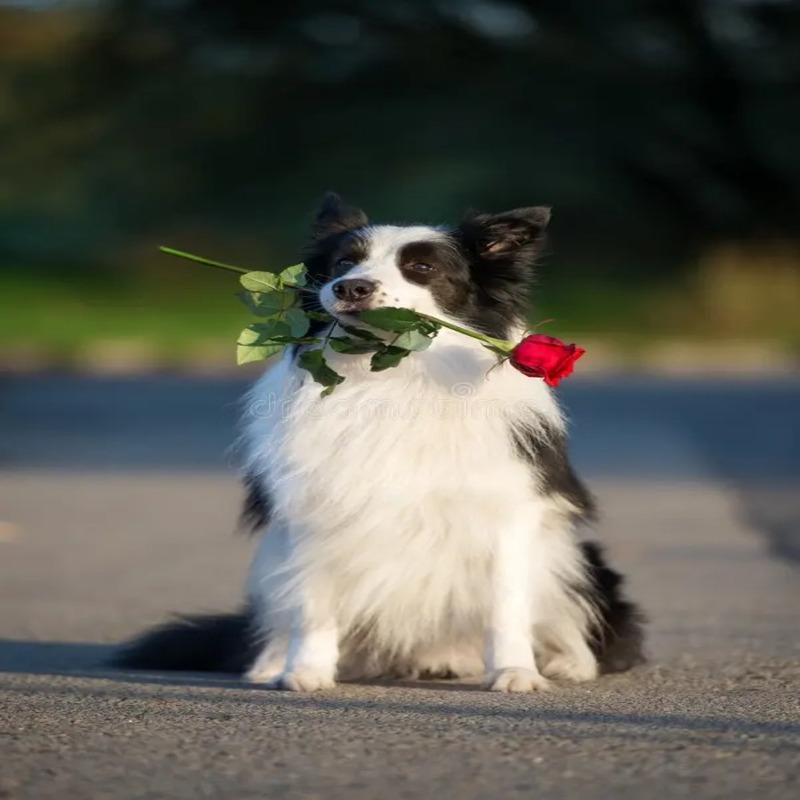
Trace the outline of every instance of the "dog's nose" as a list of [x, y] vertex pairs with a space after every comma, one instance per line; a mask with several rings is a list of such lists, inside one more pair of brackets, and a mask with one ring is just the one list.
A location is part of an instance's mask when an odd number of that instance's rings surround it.
[[377, 287], [376, 283], [367, 279], [355, 278], [338, 280], [333, 286], [333, 293], [339, 299], [351, 303], [357, 303], [365, 300], [371, 296], [375, 291]]

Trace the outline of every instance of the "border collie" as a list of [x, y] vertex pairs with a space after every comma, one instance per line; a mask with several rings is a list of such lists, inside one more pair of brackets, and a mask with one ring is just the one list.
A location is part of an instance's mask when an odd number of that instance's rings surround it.
[[[320, 397], [320, 387], [297, 365], [294, 347], [257, 382], [247, 398], [242, 440], [247, 497], [242, 520], [261, 536], [245, 588], [246, 604], [239, 614], [181, 618], [142, 636], [121, 651], [116, 664], [130, 668], [242, 672], [251, 683], [292, 691], [330, 689], [337, 680], [480, 676], [491, 691], [528, 692], [546, 688], [550, 679], [587, 682], [601, 673], [625, 670], [642, 660], [642, 616], [621, 593], [621, 576], [606, 564], [599, 545], [580, 541], [575, 530], [595, 517], [594, 500], [572, 469], [567, 453], [565, 423], [553, 394], [543, 381], [524, 376], [469, 338], [443, 328], [428, 350], [410, 355], [396, 368], [373, 374], [368, 356], [325, 352], [330, 365], [346, 379], [330, 397]], [[317, 215], [305, 264], [318, 293], [310, 297], [343, 325], [356, 325], [360, 310], [397, 305], [439, 317], [498, 338], [519, 339], [526, 326], [535, 261], [550, 214], [546, 207], [521, 208], [498, 214], [470, 213], [456, 228], [370, 224], [365, 214], [329, 193]]]

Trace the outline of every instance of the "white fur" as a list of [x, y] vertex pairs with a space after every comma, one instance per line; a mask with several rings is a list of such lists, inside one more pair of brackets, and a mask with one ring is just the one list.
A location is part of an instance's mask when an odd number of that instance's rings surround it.
[[[596, 663], [584, 640], [593, 611], [564, 588], [583, 581], [581, 554], [570, 529], [568, 510], [541, 495], [530, 467], [515, 451], [509, 431], [523, 427], [541, 435], [543, 421], [560, 429], [564, 424], [552, 394], [542, 381], [524, 377], [509, 365], [496, 366], [494, 357], [476, 341], [443, 329], [428, 351], [410, 355], [400, 366], [377, 375], [369, 372], [369, 357], [326, 353], [330, 365], [347, 378], [330, 397], [320, 398], [320, 387], [287, 356], [264, 375], [249, 395], [244, 436], [248, 475], [259, 475], [274, 504], [272, 521], [263, 532], [246, 586], [267, 644], [247, 677], [280, 688], [305, 691], [332, 686], [334, 680], [447, 670], [463, 675], [488, 672], [488, 686], [498, 691], [529, 691], [546, 686], [533, 654], [547, 675], [583, 680], [596, 675]], [[370, 259], [347, 274], [368, 274], [386, 290], [379, 304], [410, 307], [440, 315], [426, 289], [408, 283], [390, 269], [396, 249], [406, 242], [441, 236], [435, 229], [384, 227], [376, 229]]]
[[[350, 278], [367, 278], [378, 283], [377, 296], [382, 306], [400, 306], [428, 314], [441, 316], [441, 310], [437, 308], [431, 294], [425, 287], [413, 284], [404, 279], [397, 266], [396, 259], [397, 251], [406, 244], [423, 241], [435, 241], [445, 244], [450, 242], [445, 232], [426, 226], [402, 226], [380, 225], [369, 228], [369, 258], [349, 270], [343, 277]], [[332, 290], [334, 281], [322, 289], [320, 296], [323, 306], [330, 311], [334, 311], [335, 301]]]

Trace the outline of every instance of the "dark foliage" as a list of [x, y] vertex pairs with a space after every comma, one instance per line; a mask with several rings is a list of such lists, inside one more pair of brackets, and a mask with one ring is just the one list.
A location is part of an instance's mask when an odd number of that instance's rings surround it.
[[[112, 237], [140, 237], [187, 222], [259, 234], [272, 248], [290, 248], [302, 239], [307, 202], [327, 183], [368, 204], [378, 218], [449, 219], [467, 205], [496, 210], [537, 198], [555, 206], [559, 258], [592, 265], [624, 253], [634, 272], [645, 255], [651, 267], [680, 264], [687, 249], [721, 240], [766, 236], [796, 240], [800, 226], [800, 60], [800, 4], [777, 0], [731, 3], [715, 0], [613, 0], [609, 2], [534, 0], [451, 4], [425, 0], [262, 3], [246, 0], [190, 0], [184, 3], [111, 0], [83, 12], [59, 5], [52, 46], [14, 50], [14, 31], [26, 31], [49, 12], [0, 12], [0, 28], [11, 32], [8, 59], [0, 53], [0, 82], [14, 115], [0, 118], [3, 141], [0, 169], [14, 190], [0, 197], [10, 223], [0, 230], [0, 247], [7, 249], [105, 247]], [[70, 50], [58, 49], [71, 24], [82, 32]]]

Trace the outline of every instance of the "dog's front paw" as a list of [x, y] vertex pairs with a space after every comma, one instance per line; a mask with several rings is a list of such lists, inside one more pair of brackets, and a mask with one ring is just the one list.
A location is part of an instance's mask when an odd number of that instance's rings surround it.
[[310, 692], [335, 688], [334, 676], [327, 672], [309, 668], [300, 668], [281, 673], [269, 684], [268, 688], [272, 689], [296, 692]]
[[487, 677], [484, 686], [491, 691], [502, 692], [524, 693], [548, 690], [549, 682], [537, 671], [528, 668], [512, 667], [493, 671]]
[[286, 669], [288, 655], [285, 648], [268, 648], [256, 659], [244, 676], [245, 680], [252, 683], [265, 684], [273, 683]]
[[545, 664], [541, 668], [542, 674], [549, 678], [557, 679], [574, 682], [584, 682], [596, 679], [599, 672], [597, 662], [593, 656], [577, 657], [564, 654], [559, 654], [554, 656]]
[[261, 684], [270, 684], [276, 681], [284, 671], [285, 659], [284, 661], [272, 663], [256, 664], [248, 671], [244, 674], [244, 678], [247, 682]]

